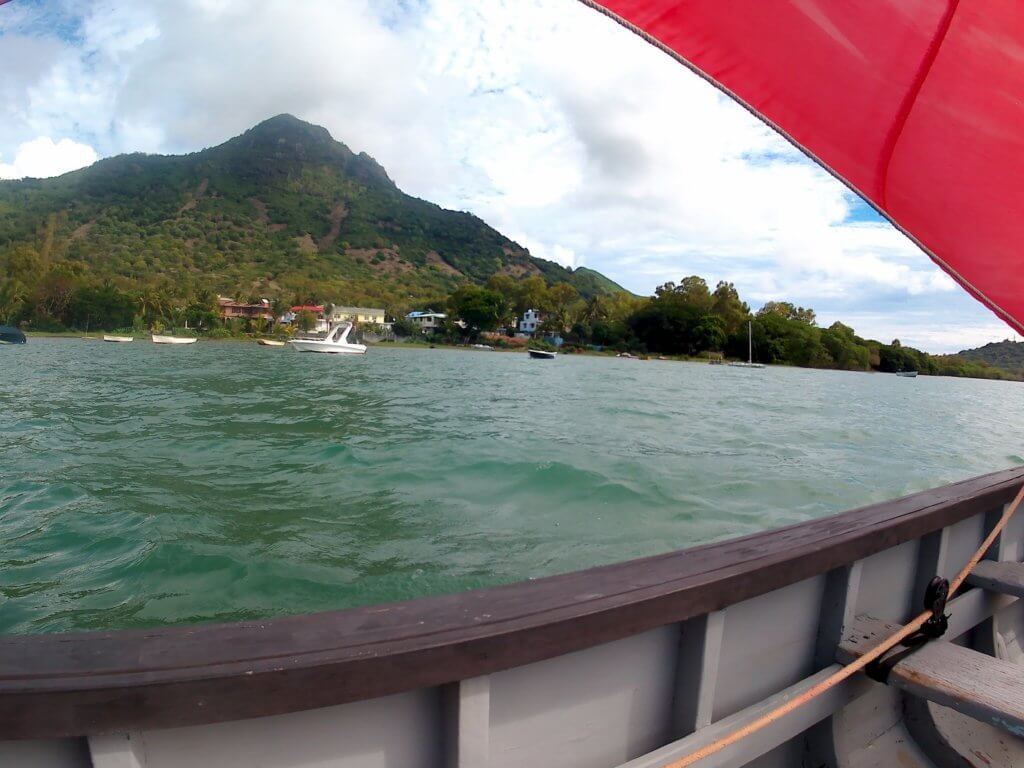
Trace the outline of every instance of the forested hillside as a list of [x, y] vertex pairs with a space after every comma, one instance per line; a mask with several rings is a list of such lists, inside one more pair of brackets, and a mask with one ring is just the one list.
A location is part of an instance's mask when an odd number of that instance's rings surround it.
[[994, 342], [975, 349], [964, 350], [958, 353], [963, 358], [1014, 371], [1024, 371], [1024, 342], [1016, 342], [1009, 340]]
[[87, 168], [52, 179], [0, 182], [0, 309], [38, 327], [75, 322], [66, 313], [78, 290], [117, 292], [144, 303], [143, 294], [156, 294], [159, 301], [184, 303], [200, 294], [375, 305], [397, 310], [446, 295], [463, 283], [481, 283], [494, 274], [543, 277], [549, 283], [570, 283], [585, 297], [622, 289], [592, 269], [571, 270], [535, 257], [472, 214], [451, 211], [403, 193], [374, 159], [332, 139], [325, 129], [282, 114], [219, 146], [184, 156], [126, 155], [103, 160]]

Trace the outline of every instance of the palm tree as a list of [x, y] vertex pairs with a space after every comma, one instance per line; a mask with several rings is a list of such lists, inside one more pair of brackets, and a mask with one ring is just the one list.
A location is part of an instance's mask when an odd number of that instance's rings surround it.
[[14, 319], [20, 312], [27, 296], [27, 290], [23, 284], [16, 279], [11, 279], [0, 285], [0, 322], [5, 324], [12, 323]]
[[290, 309], [290, 304], [280, 296], [273, 299], [271, 303], [271, 310], [273, 317], [273, 321], [275, 324], [279, 322], [280, 318]]

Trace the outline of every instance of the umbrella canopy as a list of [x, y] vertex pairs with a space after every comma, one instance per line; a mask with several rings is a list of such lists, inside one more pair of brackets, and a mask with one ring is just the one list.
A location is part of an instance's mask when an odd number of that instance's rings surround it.
[[1024, 13], [1016, 0], [628, 0], [583, 0], [644, 36], [745, 105], [854, 190], [918, 244], [945, 271], [1016, 330], [1024, 332], [1024, 275], [1019, 254], [1024, 234]]

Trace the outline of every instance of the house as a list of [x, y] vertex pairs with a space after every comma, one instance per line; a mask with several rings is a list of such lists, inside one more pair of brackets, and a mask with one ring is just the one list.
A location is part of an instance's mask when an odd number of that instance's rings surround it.
[[386, 320], [386, 314], [384, 309], [373, 308], [337, 306], [333, 309], [329, 318], [332, 325], [347, 322], [369, 324], [380, 326], [385, 329], [390, 329], [392, 324]]
[[522, 319], [519, 322], [519, 326], [518, 330], [519, 334], [528, 335], [532, 335], [542, 323], [544, 318], [542, 313], [536, 309], [529, 309], [524, 312]]
[[318, 333], [326, 333], [329, 329], [329, 324], [325, 314], [325, 308], [321, 305], [297, 305], [291, 307], [280, 319], [280, 323], [289, 324], [294, 323], [298, 315], [304, 311], [311, 313], [315, 318], [315, 324], [312, 330]]
[[270, 302], [266, 299], [261, 299], [256, 303], [251, 304], [236, 301], [227, 297], [218, 297], [218, 306], [220, 317], [225, 320], [232, 319], [251, 319], [260, 318], [265, 320], [272, 321], [273, 317], [270, 306]]
[[419, 327], [422, 333], [426, 333], [434, 331], [441, 327], [447, 316], [445, 313], [439, 313], [429, 310], [424, 312], [418, 311], [409, 312], [404, 318], [410, 322]]

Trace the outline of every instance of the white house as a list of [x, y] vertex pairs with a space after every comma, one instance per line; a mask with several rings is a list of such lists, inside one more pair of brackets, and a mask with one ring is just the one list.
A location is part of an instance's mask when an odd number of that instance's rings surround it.
[[426, 312], [414, 311], [409, 313], [405, 316], [407, 320], [419, 327], [422, 333], [427, 333], [435, 330], [442, 326], [443, 322], [447, 317], [445, 313], [439, 313], [427, 310]]
[[386, 321], [385, 309], [379, 308], [351, 307], [344, 306], [333, 307], [330, 318], [331, 324], [334, 325], [344, 322], [371, 324], [379, 326], [386, 330], [390, 329], [392, 324]]
[[532, 335], [543, 321], [543, 315], [538, 309], [529, 309], [524, 312], [522, 319], [519, 322], [519, 334]]

